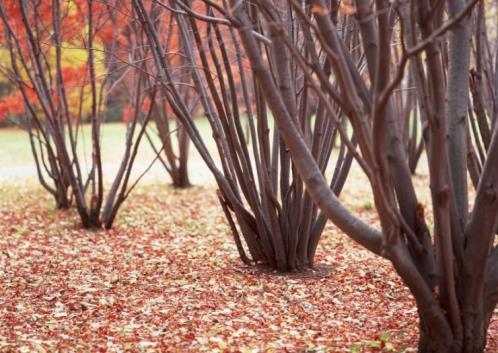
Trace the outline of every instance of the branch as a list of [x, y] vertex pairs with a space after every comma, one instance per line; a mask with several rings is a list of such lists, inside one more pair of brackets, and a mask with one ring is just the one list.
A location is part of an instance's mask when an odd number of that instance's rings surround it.
[[271, 74], [266, 68], [262, 58], [254, 35], [250, 29], [251, 25], [244, 10], [239, 7], [234, 14], [242, 25], [239, 29], [240, 36], [255, 75], [273, 113], [280, 132], [293, 157], [296, 167], [304, 182], [310, 195], [321, 210], [342, 230], [349, 236], [373, 252], [381, 254], [381, 233], [376, 229], [365, 223], [349, 211], [337, 198], [330, 189], [298, 129], [289, 114], [282, 99], [279, 95]]
[[[405, 48], [403, 40], [402, 45], [404, 50], [404, 54], [399, 65], [393, 80], [391, 82], [383, 91], [380, 95], [376, 105], [376, 111], [380, 111], [386, 104], [393, 90], [396, 88], [403, 78], [404, 70], [409, 58], [421, 52], [435, 40], [442, 35], [451, 29], [470, 12], [475, 4], [481, 0], [472, 0], [454, 17], [436, 30], [424, 40], [420, 42], [416, 45], [408, 49]], [[403, 30], [403, 25], [401, 20], [400, 22], [402, 32]], [[404, 38], [402, 34], [400, 38]]]

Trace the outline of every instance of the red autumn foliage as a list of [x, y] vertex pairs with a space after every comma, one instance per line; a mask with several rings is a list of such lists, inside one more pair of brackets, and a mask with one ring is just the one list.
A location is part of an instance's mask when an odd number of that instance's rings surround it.
[[[25, 111], [24, 99], [20, 91], [16, 90], [11, 95], [4, 97], [0, 100], [0, 121], [4, 120], [10, 116], [22, 113]], [[36, 101], [36, 93], [33, 89], [28, 86], [25, 86], [29, 101], [34, 104]]]
[[9, 115], [13, 115], [21, 113], [24, 111], [23, 102], [20, 92], [17, 92], [13, 94], [4, 98], [0, 103], [0, 121], [5, 120]]
[[[15, 90], [13, 93], [0, 99], [0, 121], [4, 120], [10, 116], [20, 114], [25, 112], [25, 107], [24, 98], [20, 90]], [[82, 85], [88, 84], [88, 80], [86, 79], [87, 73], [87, 68], [85, 64], [78, 67], [68, 66], [62, 67], [62, 73], [65, 86], [70, 91], [75, 88], [80, 89]], [[25, 83], [25, 87], [29, 102], [35, 107], [39, 106], [37, 98], [36, 91]], [[54, 95], [54, 100], [58, 99], [56, 95]]]
[[[124, 104], [123, 111], [123, 122], [127, 124], [130, 120], [134, 120], [136, 114], [135, 107], [136, 106], [132, 105], [128, 102]], [[147, 113], [150, 108], [150, 106], [151, 102], [149, 97], [145, 97], [142, 102], [141, 105], [140, 109], [140, 113], [145, 114]]]
[[78, 67], [70, 66], [66, 66], [62, 67], [62, 74], [64, 82], [67, 87], [79, 87], [89, 84], [87, 74], [87, 66], [88, 65], [84, 64]]

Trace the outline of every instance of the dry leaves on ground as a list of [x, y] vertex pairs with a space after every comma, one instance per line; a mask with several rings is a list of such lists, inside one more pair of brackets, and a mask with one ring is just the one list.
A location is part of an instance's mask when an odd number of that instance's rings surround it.
[[[60, 212], [52, 209], [52, 201], [34, 186], [4, 185], [0, 191], [0, 352], [243, 352], [415, 352], [417, 336], [417, 316], [411, 296], [385, 261], [374, 257], [354, 244], [330, 225], [327, 229], [317, 255], [317, 262], [326, 270], [305, 276], [282, 276], [242, 266], [212, 188], [196, 187], [185, 191], [167, 190], [158, 186], [143, 187], [131, 197], [119, 217], [116, 227], [109, 231], [86, 231], [79, 228], [77, 216], [71, 211]], [[374, 210], [361, 210], [366, 219], [376, 222]], [[498, 323], [495, 318], [489, 337], [497, 337]], [[489, 352], [497, 352], [498, 345], [490, 340]]]

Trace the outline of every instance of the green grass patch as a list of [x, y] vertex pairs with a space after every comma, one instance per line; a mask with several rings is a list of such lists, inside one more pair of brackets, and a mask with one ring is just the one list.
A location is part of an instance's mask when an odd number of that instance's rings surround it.
[[[4, 128], [0, 130], [0, 165], [6, 167], [13, 167], [33, 164], [33, 158], [28, 135], [25, 131], [15, 128]], [[125, 123], [103, 123], [101, 134], [101, 147], [103, 163], [119, 163], [123, 155], [125, 149], [126, 127]], [[90, 125], [83, 125], [80, 130], [78, 138], [78, 157], [83, 160], [81, 164], [90, 163], [92, 150], [91, 135], [91, 129]], [[154, 159], [155, 153], [146, 138], [144, 137], [140, 146], [137, 160], [144, 161], [150, 161]], [[210, 142], [211, 138], [211, 130], [207, 119], [203, 118], [196, 119], [196, 124], [204, 140]], [[150, 124], [149, 133], [158, 149], [161, 145], [154, 124]], [[138, 131], [136, 131], [134, 136], [138, 135]], [[175, 138], [176, 134], [171, 134]]]

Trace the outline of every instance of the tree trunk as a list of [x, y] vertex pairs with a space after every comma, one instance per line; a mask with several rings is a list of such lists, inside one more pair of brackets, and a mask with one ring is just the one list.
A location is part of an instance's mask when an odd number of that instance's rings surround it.
[[187, 164], [183, 163], [180, 163], [176, 172], [172, 177], [173, 181], [172, 183], [175, 188], [187, 188], [191, 186], [192, 186], [189, 179], [188, 172]]
[[71, 201], [69, 197], [68, 196], [68, 188], [60, 185], [56, 185], [56, 192], [54, 196], [56, 203], [56, 208], [59, 209], [69, 209], [71, 206]]
[[432, 333], [429, 326], [427, 326], [423, 319], [419, 317], [419, 332], [418, 353], [451, 353], [450, 347], [448, 346], [448, 342], [441, 342], [441, 339], [436, 338]]
[[100, 229], [102, 226], [102, 222], [100, 219], [100, 212], [95, 212], [95, 210], [91, 210], [90, 212], [85, 212], [83, 213], [79, 212], [80, 217], [83, 228], [88, 229]]
[[470, 324], [469, 332], [464, 339], [462, 343], [460, 343], [442, 338], [437, 338], [431, 331], [430, 327], [424, 323], [423, 319], [420, 319], [419, 328], [420, 335], [418, 345], [418, 353], [483, 353], [486, 345], [487, 327], [484, 319], [469, 320]]
[[190, 140], [186, 130], [181, 123], [177, 121], [178, 131], [178, 136], [179, 154], [177, 174], [178, 174], [178, 182], [173, 184], [175, 187], [184, 188], [190, 187], [192, 185], [190, 182], [188, 172], [189, 146]]

